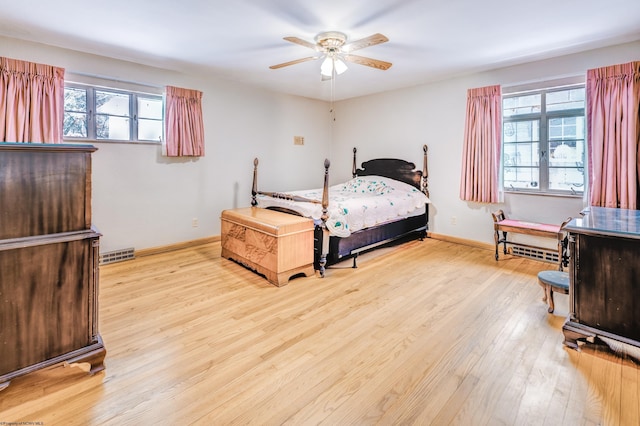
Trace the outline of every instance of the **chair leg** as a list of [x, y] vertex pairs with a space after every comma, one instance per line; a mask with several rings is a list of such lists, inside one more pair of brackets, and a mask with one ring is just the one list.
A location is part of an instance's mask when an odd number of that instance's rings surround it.
[[549, 313], [553, 313], [555, 308], [553, 294], [553, 289], [550, 287], [552, 286], [547, 286], [547, 292], [548, 290], [547, 299], [549, 305], [548, 312]]
[[539, 282], [539, 283], [543, 290], [543, 294], [542, 301], [546, 303], [547, 299], [547, 285], [542, 283], [543, 282]]

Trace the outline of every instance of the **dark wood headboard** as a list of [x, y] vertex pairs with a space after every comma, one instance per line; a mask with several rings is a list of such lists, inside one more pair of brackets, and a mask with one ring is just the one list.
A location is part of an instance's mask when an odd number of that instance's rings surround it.
[[353, 177], [360, 176], [369, 176], [374, 175], [386, 177], [400, 181], [411, 185], [424, 192], [427, 196], [429, 195], [428, 186], [427, 147], [425, 144], [423, 150], [424, 170], [415, 170], [416, 167], [414, 163], [399, 159], [386, 158], [374, 159], [363, 162], [360, 168], [356, 168], [356, 158], [357, 148], [353, 148], [353, 166], [352, 171]]

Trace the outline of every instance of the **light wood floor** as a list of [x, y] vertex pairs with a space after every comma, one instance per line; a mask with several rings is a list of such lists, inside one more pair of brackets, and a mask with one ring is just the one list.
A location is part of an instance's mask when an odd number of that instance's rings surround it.
[[339, 425], [399, 424], [406, 425], [640, 425], [639, 367], [630, 360], [590, 346], [579, 352], [563, 348], [561, 327], [567, 312], [567, 295], [556, 295], [556, 314], [548, 315], [536, 277], [537, 272], [554, 266], [514, 257], [495, 262], [491, 251], [429, 239], [381, 249], [361, 257], [358, 270], [349, 268], [350, 262], [328, 270], [326, 279], [298, 277], [280, 289], [239, 265], [221, 258], [219, 242], [106, 266], [101, 268], [100, 327], [107, 350], [106, 371], [90, 377], [79, 369], [60, 366], [16, 379], [0, 395], [0, 422], [41, 422], [45, 425], [176, 425], [180, 424]]

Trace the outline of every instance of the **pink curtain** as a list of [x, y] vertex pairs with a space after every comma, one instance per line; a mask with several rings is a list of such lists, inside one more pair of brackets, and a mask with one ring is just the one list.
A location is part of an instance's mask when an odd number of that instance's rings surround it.
[[9, 142], [25, 142], [58, 143], [63, 142], [64, 88], [64, 68], [57, 67], [0, 57], [0, 141]]
[[590, 205], [604, 207], [636, 209], [638, 205], [638, 179], [640, 155], [639, 149], [640, 139], [640, 60], [629, 63], [588, 70], [586, 87], [587, 97], [587, 127], [589, 162]]
[[501, 89], [499, 85], [469, 89], [467, 95], [467, 108], [465, 124], [460, 196], [461, 200], [485, 203], [499, 203], [499, 175], [501, 144]]
[[201, 103], [202, 95], [201, 91], [166, 86], [165, 139], [166, 155], [174, 157], [185, 156], [204, 156], [204, 129]]

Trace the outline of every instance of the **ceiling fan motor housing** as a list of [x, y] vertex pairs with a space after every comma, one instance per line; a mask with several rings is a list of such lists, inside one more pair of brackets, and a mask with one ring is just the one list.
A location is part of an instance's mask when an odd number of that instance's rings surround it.
[[343, 33], [335, 31], [330, 31], [318, 34], [315, 38], [316, 43], [323, 47], [329, 52], [339, 52], [341, 47], [344, 45], [348, 37]]

